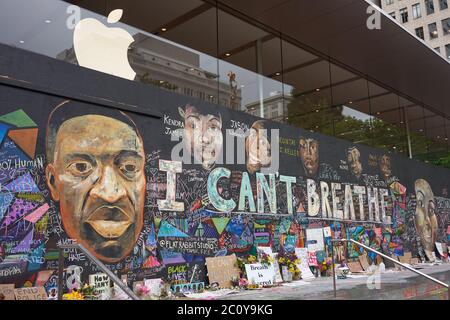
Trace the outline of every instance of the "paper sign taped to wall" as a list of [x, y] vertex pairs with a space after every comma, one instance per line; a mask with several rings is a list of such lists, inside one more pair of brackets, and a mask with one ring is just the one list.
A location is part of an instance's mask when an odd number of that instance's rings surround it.
[[48, 297], [46, 291], [44, 287], [29, 287], [27, 288], [23, 288], [15, 289], [14, 292], [16, 300], [48, 300]]
[[212, 283], [219, 282], [219, 286], [225, 288], [232, 288], [231, 278], [240, 278], [240, 270], [237, 266], [237, 259], [235, 254], [227, 256], [213, 257], [206, 257], [206, 263], [208, 274], [209, 282]]
[[327, 237], [331, 237], [331, 229], [328, 225], [328, 227], [324, 227], [323, 230], [323, 234], [325, 238]]
[[5, 298], [3, 299], [6, 300], [15, 300], [14, 290], [15, 286], [14, 284], [0, 284], [0, 294], [3, 294]]
[[308, 243], [308, 251], [313, 252], [321, 250], [325, 250], [324, 249], [323, 228], [316, 228], [312, 229], [306, 229], [306, 235]]
[[257, 263], [255, 264], [246, 264], [245, 269], [247, 274], [247, 278], [250, 284], [254, 284], [266, 286], [274, 284], [275, 277], [276, 277], [273, 265], [263, 264]]

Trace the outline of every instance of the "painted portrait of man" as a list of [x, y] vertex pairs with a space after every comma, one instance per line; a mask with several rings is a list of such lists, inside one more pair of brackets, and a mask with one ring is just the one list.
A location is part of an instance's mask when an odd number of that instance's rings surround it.
[[351, 175], [358, 179], [361, 177], [362, 171], [363, 170], [361, 160], [360, 161], [361, 156], [360, 151], [354, 146], [353, 146], [347, 149], [347, 161]]
[[434, 261], [435, 259], [433, 254], [437, 235], [437, 231], [438, 225], [435, 210], [435, 199], [431, 188], [428, 182], [422, 178], [415, 181], [416, 206], [415, 217], [415, 227], [420, 239], [427, 258], [431, 261]]
[[247, 169], [250, 173], [254, 173], [258, 171], [263, 167], [269, 167], [271, 164], [271, 147], [267, 135], [267, 130], [265, 130], [264, 121], [259, 119], [258, 121], [254, 122], [250, 129], [250, 132], [246, 139], [245, 143], [246, 157], [246, 163]]
[[95, 109], [69, 103], [58, 107], [49, 115], [46, 142], [47, 163], [46, 170], [46, 179], [52, 199], [59, 204], [62, 223], [68, 236], [84, 246], [99, 259], [108, 263], [118, 262], [131, 252], [143, 227], [146, 180], [144, 172], [145, 157], [143, 140], [133, 120], [126, 114], [117, 110], [103, 108]]
[[299, 141], [299, 152], [304, 171], [307, 177], [315, 176], [318, 170], [319, 166], [319, 143], [316, 139], [308, 138], [301, 137]]
[[381, 156], [379, 160], [379, 166], [381, 174], [384, 180], [386, 181], [390, 178], [392, 173], [391, 164], [391, 158], [387, 155], [385, 154]]
[[203, 168], [209, 170], [213, 168], [219, 156], [220, 156], [223, 144], [222, 123], [222, 119], [220, 113], [210, 110], [203, 112], [198, 107], [187, 105], [185, 109], [179, 108], [179, 112], [182, 118], [184, 118], [184, 130], [185, 134], [184, 139], [184, 144], [189, 154], [194, 156], [195, 163], [199, 163], [202, 164]]

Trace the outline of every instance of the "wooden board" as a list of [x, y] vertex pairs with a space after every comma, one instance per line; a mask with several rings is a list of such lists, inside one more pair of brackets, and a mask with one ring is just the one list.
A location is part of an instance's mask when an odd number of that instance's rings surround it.
[[48, 300], [48, 297], [44, 287], [30, 287], [26, 288], [23, 288], [15, 289], [14, 292], [16, 300]]
[[347, 263], [348, 267], [352, 273], [359, 273], [364, 272], [364, 271], [359, 260], [358, 261], [350, 262]]
[[398, 256], [400, 262], [402, 263], [406, 263], [411, 264], [412, 255], [411, 252], [404, 252], [404, 255], [402, 256]]
[[370, 266], [366, 255], [361, 255], [357, 258], [359, 258], [359, 262], [360, 262], [362, 267], [364, 271], [367, 271], [369, 267]]
[[14, 284], [0, 284], [0, 293], [4, 295], [4, 300], [15, 300], [14, 290], [15, 286]]
[[231, 279], [234, 277], [239, 278], [240, 274], [240, 270], [237, 266], [237, 259], [235, 254], [227, 256], [211, 257], [206, 257], [206, 264], [208, 273], [209, 283], [213, 283], [218, 282], [219, 286], [224, 288], [228, 288], [232, 287]]

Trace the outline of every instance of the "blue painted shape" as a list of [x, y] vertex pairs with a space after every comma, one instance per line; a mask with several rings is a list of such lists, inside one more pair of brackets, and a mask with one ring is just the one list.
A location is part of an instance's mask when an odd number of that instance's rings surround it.
[[225, 230], [230, 233], [231, 233], [240, 237], [242, 234], [244, 230], [245, 226], [240, 220], [234, 218], [230, 220]]
[[178, 229], [167, 222], [165, 221], [161, 221], [160, 230], [159, 228], [158, 237], [187, 237], [189, 236]]
[[161, 250], [160, 252], [163, 260], [164, 265], [181, 263], [185, 263], [186, 262], [181, 253], [168, 251], [166, 250]]
[[44, 254], [44, 244], [42, 244], [35, 249], [34, 249], [30, 256], [30, 261], [28, 265], [28, 271], [36, 271], [40, 269], [41, 265], [42, 264], [38, 263], [44, 259], [41, 259]]
[[29, 172], [21, 176], [15, 180], [5, 186], [5, 189], [11, 191], [9, 192], [22, 193], [28, 192], [31, 193], [39, 193], [40, 191], [36, 184]]
[[210, 238], [218, 238], [219, 236], [218, 232], [217, 231], [214, 227], [207, 223], [204, 223], [203, 226], [203, 237]]
[[0, 123], [0, 145], [3, 141], [3, 140], [7, 133], [9, 128], [10, 128], [10, 126], [6, 124], [2, 123]]
[[0, 220], [2, 219], [6, 211], [14, 198], [14, 195], [11, 193], [0, 193]]

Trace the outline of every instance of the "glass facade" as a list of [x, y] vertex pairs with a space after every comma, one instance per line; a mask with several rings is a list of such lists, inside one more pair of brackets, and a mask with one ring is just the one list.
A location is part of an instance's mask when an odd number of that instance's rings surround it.
[[[350, 71], [344, 66], [330, 62], [329, 58], [312, 53], [302, 44], [273, 33], [218, 8], [208, 1], [193, 0], [175, 1], [112, 1], [98, 0], [84, 1], [36, 0], [3, 0], [0, 15], [0, 28], [11, 31], [0, 33], [0, 43], [20, 48], [86, 67], [88, 63], [77, 61], [74, 44], [75, 25], [83, 19], [94, 18], [109, 27], [122, 28], [134, 37], [128, 49], [128, 58], [135, 75], [128, 79], [227, 107], [254, 115], [358, 143], [364, 144], [436, 164], [450, 167], [450, 157], [448, 146], [449, 121], [441, 115], [435, 114], [416, 101], [409, 101], [399, 93], [392, 92], [362, 75]], [[107, 23], [109, 12], [119, 8], [124, 11], [119, 22]], [[425, 1], [427, 14], [433, 11], [432, 1]], [[438, 32], [435, 23], [429, 30], [430, 38]], [[408, 16], [406, 8], [400, 14], [404, 23]], [[418, 6], [413, 16], [421, 15]], [[105, 64], [112, 55], [103, 57]], [[416, 34], [423, 38], [423, 29]], [[448, 57], [450, 49], [446, 47]]]

